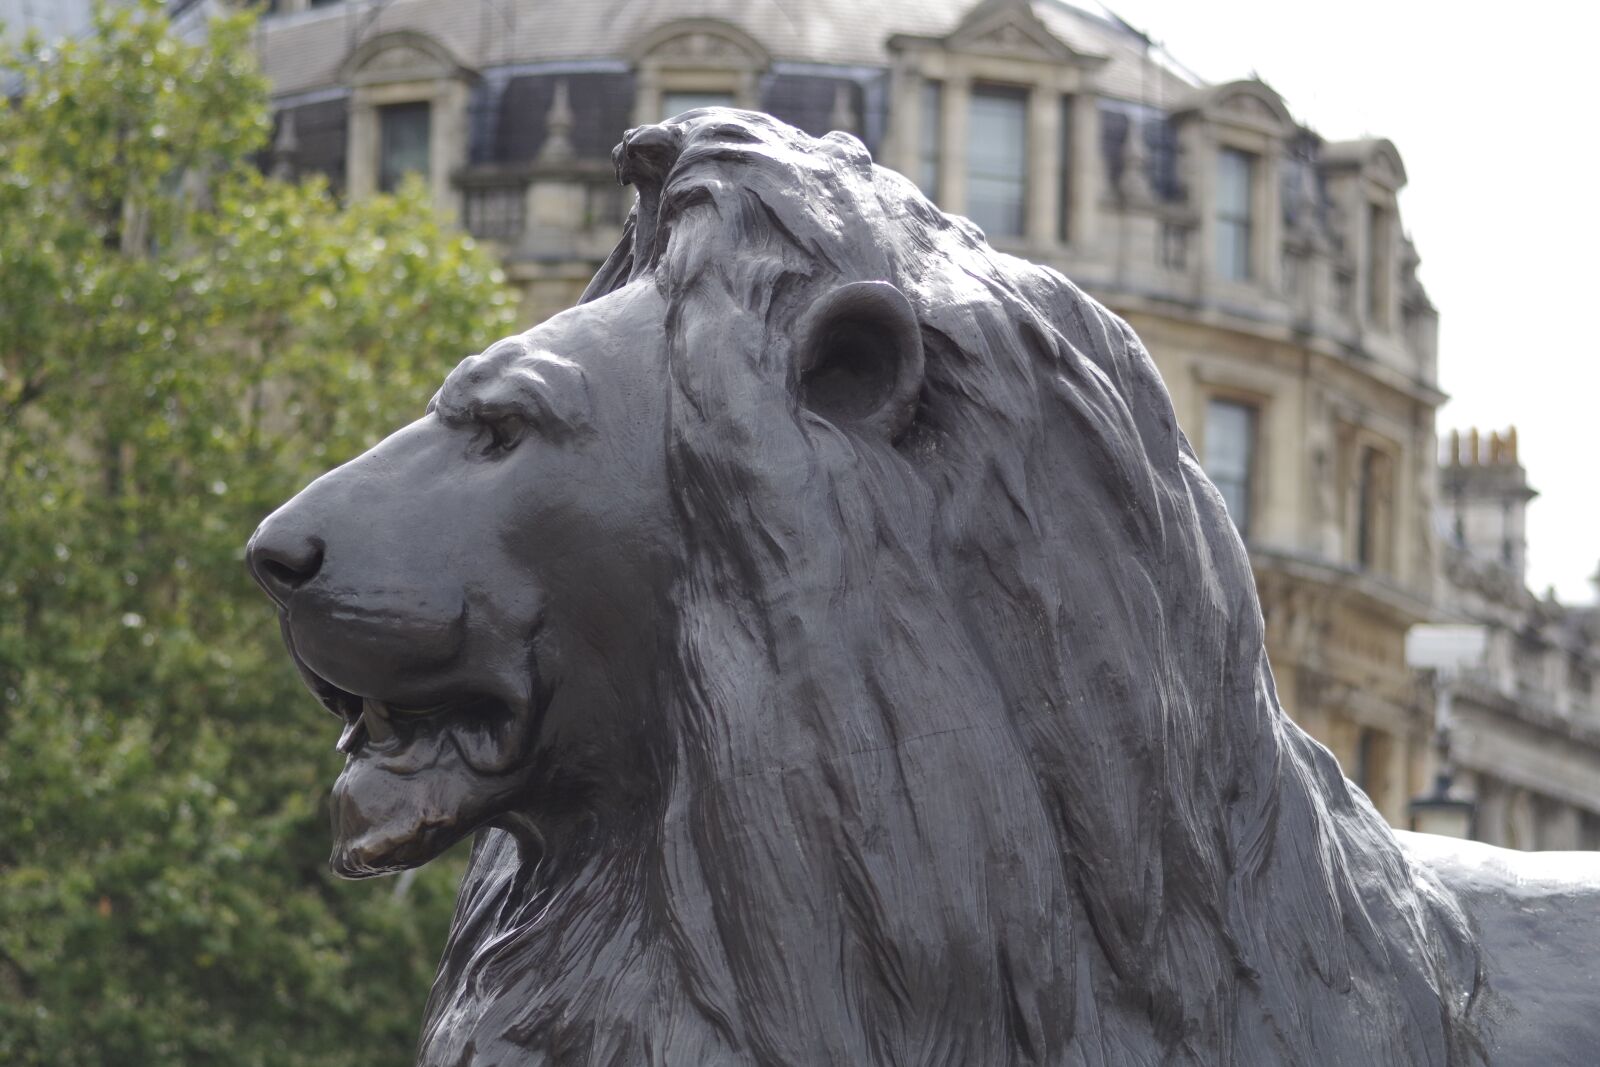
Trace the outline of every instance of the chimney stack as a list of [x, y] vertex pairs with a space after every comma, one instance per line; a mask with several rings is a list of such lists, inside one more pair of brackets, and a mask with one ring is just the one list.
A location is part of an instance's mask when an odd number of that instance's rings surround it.
[[1473, 558], [1502, 567], [1512, 575], [1519, 589], [1525, 584], [1526, 560], [1526, 504], [1538, 495], [1527, 483], [1526, 472], [1519, 462], [1517, 432], [1514, 426], [1503, 432], [1482, 433], [1476, 428], [1451, 432], [1441, 468], [1442, 498], [1451, 515], [1454, 541]]

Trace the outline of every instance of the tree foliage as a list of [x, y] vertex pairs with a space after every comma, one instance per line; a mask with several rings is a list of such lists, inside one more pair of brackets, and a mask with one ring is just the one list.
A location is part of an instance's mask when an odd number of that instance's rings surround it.
[[0, 62], [20, 82], [9, 106], [0, 102], [0, 1063], [384, 1065], [407, 1061], [449, 913], [452, 872], [428, 870], [398, 894], [395, 882], [339, 883], [327, 873], [326, 789], [337, 769], [333, 724], [302, 690], [279, 644], [275, 618], [244, 572], [241, 546], [260, 518], [314, 476], [413, 416], [455, 360], [510, 328], [511, 302], [488, 256], [438, 220], [421, 185], [340, 209], [322, 185], [265, 179], [254, 164], [269, 131], [266, 85], [253, 64], [248, 16], [215, 20], [199, 42], [176, 36], [156, 0], [99, 15], [91, 34], [48, 51], [34, 40]]

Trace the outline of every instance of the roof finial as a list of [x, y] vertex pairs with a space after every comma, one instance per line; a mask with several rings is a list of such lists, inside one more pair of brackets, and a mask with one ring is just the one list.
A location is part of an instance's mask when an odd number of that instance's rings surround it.
[[569, 99], [567, 79], [560, 79], [556, 83], [550, 107], [546, 114], [547, 136], [539, 154], [539, 161], [545, 163], [567, 161], [575, 155], [570, 133], [575, 122]]
[[1154, 195], [1149, 178], [1148, 167], [1148, 154], [1143, 123], [1138, 116], [1129, 116], [1128, 125], [1122, 148], [1121, 159], [1121, 172], [1118, 184], [1118, 190], [1125, 204], [1144, 205], [1154, 201]]
[[293, 181], [296, 176], [297, 167], [298, 143], [295, 114], [292, 110], [286, 110], [280, 113], [280, 124], [271, 149], [271, 162], [270, 173], [273, 178], [285, 181]]
[[850, 86], [843, 81], [836, 85], [832, 109], [828, 119], [828, 125], [831, 130], [853, 133], [857, 133], [854, 112], [850, 98]]

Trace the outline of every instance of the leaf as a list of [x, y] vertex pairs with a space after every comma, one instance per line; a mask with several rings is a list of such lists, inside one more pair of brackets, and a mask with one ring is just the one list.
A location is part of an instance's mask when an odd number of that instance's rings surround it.
[[0, 116], [0, 828], [0, 1062], [27, 1066], [64, 1063], [378, 1065], [407, 1059], [446, 928], [459, 861], [430, 867], [399, 900], [384, 883], [336, 883], [327, 872], [326, 788], [336, 769], [323, 713], [301, 688], [280, 646], [274, 618], [241, 566], [241, 546], [259, 518], [323, 470], [413, 417], [458, 356], [508, 332], [513, 303], [491, 258], [436, 217], [420, 184], [341, 210], [321, 183], [287, 184], [262, 177], [253, 162], [268, 133], [266, 85], [253, 65], [248, 14], [214, 20], [203, 40], [175, 35], [157, 0], [99, 11], [93, 32], [48, 52], [33, 42], [0, 62], [21, 77], [21, 94]]

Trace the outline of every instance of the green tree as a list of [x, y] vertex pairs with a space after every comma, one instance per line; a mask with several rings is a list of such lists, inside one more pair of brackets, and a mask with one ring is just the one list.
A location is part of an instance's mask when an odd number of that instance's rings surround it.
[[269, 130], [266, 87], [253, 62], [248, 16], [217, 19], [197, 43], [175, 35], [155, 0], [100, 15], [91, 34], [51, 51], [32, 40], [0, 63], [21, 85], [0, 114], [0, 1063], [23, 1065], [98, 1064], [374, 1065], [407, 1062], [452, 903], [452, 870], [426, 871], [398, 893], [396, 882], [339, 883], [327, 873], [326, 789], [337, 769], [333, 723], [302, 690], [279, 643], [275, 618], [244, 572], [241, 546], [259, 519], [313, 477], [413, 417], [456, 359], [510, 329], [511, 301], [488, 255], [438, 220], [421, 185], [340, 209], [322, 184], [270, 181], [254, 165]]

